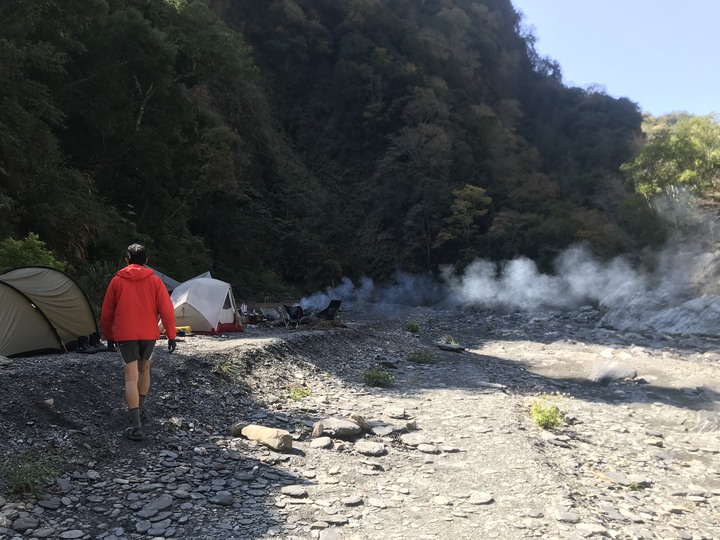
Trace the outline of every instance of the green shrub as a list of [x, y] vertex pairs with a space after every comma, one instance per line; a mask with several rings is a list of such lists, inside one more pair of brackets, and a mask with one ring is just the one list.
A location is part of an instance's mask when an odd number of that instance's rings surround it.
[[389, 386], [394, 378], [393, 374], [384, 370], [375, 368], [362, 371], [360, 375], [362, 379], [367, 385], [377, 387], [384, 387]]
[[409, 361], [420, 364], [431, 364], [434, 360], [434, 356], [432, 352], [426, 350], [424, 351], [415, 351], [411, 352], [408, 358]]
[[44, 242], [40, 240], [39, 235], [30, 232], [26, 238], [19, 240], [8, 238], [0, 242], [0, 271], [22, 266], [44, 266], [61, 270], [65, 267], [64, 263], [56, 259], [52, 252], [47, 249]]
[[414, 333], [418, 333], [420, 329], [420, 327], [418, 323], [413, 321], [409, 321], [405, 323], [404, 328], [409, 332]]
[[233, 381], [242, 379], [245, 375], [245, 366], [240, 362], [232, 358], [223, 358], [215, 361], [212, 372], [219, 374], [229, 380]]
[[289, 389], [289, 397], [293, 400], [298, 401], [303, 399], [311, 394], [311, 390], [309, 387], [297, 386], [291, 386]]
[[552, 401], [555, 396], [562, 397], [561, 393], [553, 395], [541, 395], [538, 399], [534, 400], [530, 408], [530, 416], [540, 428], [547, 430], [552, 430], [560, 427], [563, 423], [564, 416], [557, 404]]
[[8, 481], [13, 491], [24, 494], [29, 494], [33, 493], [48, 480], [56, 475], [54, 468], [46, 461], [37, 458], [31, 454], [27, 454], [13, 460], [6, 460], [0, 468], [0, 473], [5, 480]]

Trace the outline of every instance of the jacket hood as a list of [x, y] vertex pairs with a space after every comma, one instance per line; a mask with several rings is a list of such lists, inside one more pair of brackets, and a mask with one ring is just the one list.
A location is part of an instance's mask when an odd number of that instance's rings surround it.
[[116, 273], [116, 276], [132, 281], [138, 281], [144, 279], [153, 274], [153, 270], [144, 266], [135, 264], [130, 264]]

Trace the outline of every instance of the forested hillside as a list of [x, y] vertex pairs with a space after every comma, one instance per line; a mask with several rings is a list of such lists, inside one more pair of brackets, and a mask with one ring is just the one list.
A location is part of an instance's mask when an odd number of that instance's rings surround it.
[[135, 240], [149, 245], [152, 265], [182, 281], [209, 268], [244, 294], [282, 290], [288, 285], [309, 291], [345, 276], [387, 278], [396, 270], [434, 273], [442, 263], [465, 265], [478, 257], [498, 260], [523, 254], [546, 266], [564, 247], [587, 240], [599, 256], [611, 256], [649, 241], [647, 205], [627, 188], [619, 168], [640, 149], [642, 116], [633, 102], [597, 91], [563, 87], [558, 64], [538, 56], [510, 0], [42, 0], [31, 2], [11, 0], [0, 7], [0, 239], [21, 239], [33, 232], [74, 274], [105, 276], [118, 266], [123, 248]]

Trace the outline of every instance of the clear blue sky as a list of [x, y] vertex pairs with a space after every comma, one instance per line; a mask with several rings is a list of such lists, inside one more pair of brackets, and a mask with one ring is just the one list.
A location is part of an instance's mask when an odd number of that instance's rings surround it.
[[617, 97], [626, 97], [639, 104], [641, 110], [658, 116], [674, 111], [685, 111], [695, 115], [706, 115], [712, 112], [720, 113], [720, 0], [511, 0], [514, 6], [525, 15], [523, 26], [533, 27], [538, 52], [557, 61], [562, 68], [564, 83], [582, 88], [595, 83], [604, 86], [608, 94]]

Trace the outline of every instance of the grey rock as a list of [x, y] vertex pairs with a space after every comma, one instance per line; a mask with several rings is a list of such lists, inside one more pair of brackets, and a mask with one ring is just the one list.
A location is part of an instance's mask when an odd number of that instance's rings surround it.
[[290, 497], [297, 498], [304, 498], [308, 496], [308, 492], [306, 488], [302, 486], [298, 485], [292, 485], [288, 486], [281, 487], [281, 493]]
[[617, 380], [630, 379], [634, 378], [637, 374], [636, 370], [627, 364], [616, 360], [603, 360], [595, 363], [592, 367], [588, 375], [589, 380], [596, 382], [604, 383]]
[[492, 495], [488, 493], [484, 492], [472, 492], [468, 500], [471, 504], [480, 505], [485, 505], [493, 503], [494, 499]]
[[333, 443], [331, 437], [322, 436], [311, 440], [310, 444], [310, 448], [317, 448], [326, 449], [331, 447]]
[[139, 533], [145, 533], [152, 528], [152, 523], [148, 520], [140, 520], [142, 521], [138, 521], [135, 525], [135, 530]]
[[158, 512], [167, 510], [171, 508], [173, 504], [174, 500], [171, 495], [164, 494], [157, 498], [144, 505], [142, 509], [144, 511], [153, 511], [153, 510]]
[[333, 436], [340, 438], [354, 438], [362, 433], [362, 428], [357, 424], [348, 420], [336, 418], [326, 418], [321, 421], [324, 428], [324, 433], [328, 433]]
[[54, 497], [46, 500], [39, 501], [38, 503], [41, 507], [52, 510], [56, 510], [62, 506], [62, 501], [58, 497]]
[[428, 444], [422, 443], [417, 445], [417, 450], [423, 453], [430, 454], [439, 454], [441, 453], [440, 449], [433, 445], [434, 444]]
[[78, 530], [77, 529], [73, 530], [70, 530], [62, 532], [59, 536], [59, 538], [64, 540], [69, 539], [77, 539], [81, 538], [86, 535], [85, 534], [82, 530]]
[[39, 522], [36, 518], [30, 517], [20, 517], [12, 522], [11, 528], [18, 532], [23, 532], [30, 529], [34, 529], [38, 527]]
[[376, 442], [366, 441], [360, 441], [355, 444], [355, 448], [358, 453], [369, 456], [381, 456], [387, 454], [387, 451], [384, 444]]
[[214, 496], [209, 498], [209, 501], [214, 504], [217, 504], [223, 506], [231, 506], [234, 502], [234, 498], [233, 494], [227, 491], [220, 491]]
[[404, 444], [410, 446], [416, 447], [422, 444], [431, 444], [431, 440], [427, 436], [422, 433], [418, 432], [411, 432], [400, 436], [400, 441]]

